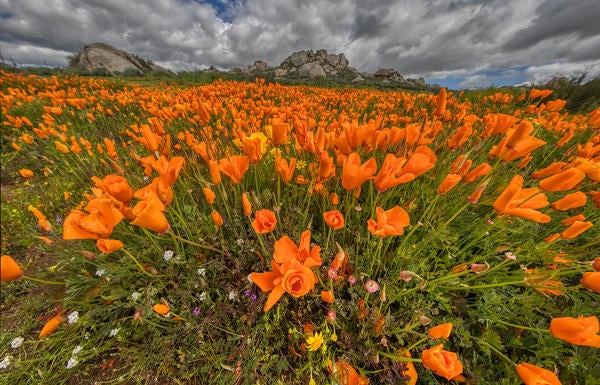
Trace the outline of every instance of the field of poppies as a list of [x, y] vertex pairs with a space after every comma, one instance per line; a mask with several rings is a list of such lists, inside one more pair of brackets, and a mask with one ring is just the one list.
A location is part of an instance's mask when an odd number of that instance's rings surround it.
[[130, 80], [70, 76], [48, 77], [0, 72], [2, 120], [2, 220], [0, 382], [8, 384], [185, 384], [445, 384], [600, 384], [600, 231], [600, 107], [587, 114], [569, 114], [549, 90], [534, 89], [459, 93], [442, 90], [437, 94], [281, 85], [256, 82], [217, 81], [204, 85], [138, 84]]

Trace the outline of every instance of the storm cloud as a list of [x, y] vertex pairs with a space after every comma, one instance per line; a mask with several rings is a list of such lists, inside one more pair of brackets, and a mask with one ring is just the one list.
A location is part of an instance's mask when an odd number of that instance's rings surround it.
[[0, 51], [4, 60], [22, 65], [66, 66], [68, 56], [81, 50], [86, 43], [103, 42], [153, 61], [172, 70], [191, 70], [214, 66], [223, 69], [248, 65], [259, 59], [275, 66], [296, 50], [324, 48], [333, 53], [345, 53], [351, 65], [361, 71], [374, 72], [379, 68], [393, 68], [407, 77], [424, 76], [428, 81], [455, 87], [476, 87], [538, 81], [557, 75], [574, 75], [586, 71], [592, 76], [600, 75], [600, 9], [597, 0], [495, 0], [459, 0], [449, 1], [427, 0], [342, 0], [334, 2], [290, 0], [199, 1], [177, 0], [124, 1], [118, 0], [0, 0]]

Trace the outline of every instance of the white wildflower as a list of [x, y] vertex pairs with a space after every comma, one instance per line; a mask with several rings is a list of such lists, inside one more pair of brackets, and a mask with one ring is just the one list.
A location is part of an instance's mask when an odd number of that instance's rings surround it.
[[76, 311], [74, 311], [70, 313], [67, 318], [69, 324], [73, 324], [77, 322], [79, 318], [79, 313]]
[[136, 291], [132, 293], [131, 296], [132, 301], [136, 302], [140, 297], [141, 295], [141, 293], [140, 293]]
[[0, 362], [0, 369], [7, 369], [10, 364], [11, 358], [12, 357], [8, 355], [1, 361]]
[[72, 357], [68, 360], [66, 367], [67, 370], [72, 368], [76, 366], [79, 362], [76, 358]]
[[204, 268], [200, 268], [197, 270], [197, 274], [200, 276], [204, 277], [206, 273], [206, 269]]
[[75, 347], [72, 352], [72, 355], [75, 355], [79, 353], [82, 349], [83, 348], [79, 345]]
[[234, 300], [237, 298], [237, 293], [233, 290], [229, 292], [228, 296], [229, 300], [233, 301]]
[[171, 260], [174, 254], [174, 252], [170, 250], [166, 250], [164, 253], [163, 257], [166, 262], [167, 260], [167, 262]]
[[101, 277], [106, 273], [106, 269], [98, 269], [95, 274], [96, 276]]
[[240, 247], [244, 244], [244, 240], [240, 238], [241, 239], [237, 239], [236, 242], [236, 244]]
[[117, 335], [120, 330], [120, 328], [115, 328], [111, 330], [109, 334], [109, 337], [113, 337]]
[[205, 292], [202, 292], [199, 296], [199, 300], [201, 301], [205, 301], [207, 296]]
[[11, 342], [10, 347], [11, 345], [11, 348], [15, 349], [21, 346], [24, 340], [24, 338], [22, 337], [15, 337]]

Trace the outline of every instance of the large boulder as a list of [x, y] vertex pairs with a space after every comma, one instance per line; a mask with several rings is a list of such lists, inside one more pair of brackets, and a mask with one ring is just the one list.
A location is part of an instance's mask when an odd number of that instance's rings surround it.
[[142, 74], [155, 70], [162, 69], [154, 64], [135, 55], [130, 54], [103, 43], [95, 43], [85, 46], [81, 52], [74, 57], [70, 64], [70, 67], [79, 67], [89, 72], [93, 72], [102, 69], [106, 70], [112, 73], [119, 73], [130, 72]]
[[326, 77], [326, 73], [321, 65], [317, 62], [311, 62], [304, 64], [298, 68], [298, 72], [300, 76], [305, 77], [312, 79], [318, 77]]
[[374, 74], [375, 78], [381, 79], [384, 80], [400, 82], [405, 82], [405, 80], [402, 75], [401, 75], [396, 71], [394, 69], [384, 68], [379, 68]]
[[349, 62], [343, 53], [337, 54], [330, 54], [324, 49], [320, 49], [315, 52], [310, 50], [297, 51], [288, 57], [280, 64], [280, 68], [286, 70], [288, 74], [297, 71], [300, 76], [313, 78], [320, 76], [331, 76], [336, 75], [341, 71], [347, 71], [358, 74], [357, 70], [348, 66]]

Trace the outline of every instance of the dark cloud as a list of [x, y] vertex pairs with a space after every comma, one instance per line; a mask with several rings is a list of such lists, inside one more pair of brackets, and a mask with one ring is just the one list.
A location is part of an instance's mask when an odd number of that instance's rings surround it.
[[510, 50], [520, 50], [525, 49], [549, 39], [572, 35], [582, 38], [597, 37], [600, 33], [600, 3], [596, 0], [576, 0], [567, 2], [562, 0], [548, 0], [539, 5], [536, 11], [536, 16], [531, 25], [519, 30], [512, 39], [503, 45], [503, 49]]
[[223, 69], [250, 64], [259, 58], [275, 66], [296, 50], [324, 48], [333, 53], [345, 53], [351, 65], [362, 71], [374, 72], [379, 68], [393, 68], [408, 76], [422, 76], [439, 80], [454, 78], [464, 87], [545, 75], [550, 71], [572, 71], [600, 64], [600, 8], [597, 0], [452, 0], [340, 0], [335, 2], [314, 0], [150, 0], [140, 1], [104, 0], [0, 0], [0, 46], [3, 56], [22, 64], [66, 65], [68, 55], [78, 51], [86, 44], [99, 41], [136, 54], [173, 70], [191, 70], [213, 65]]

